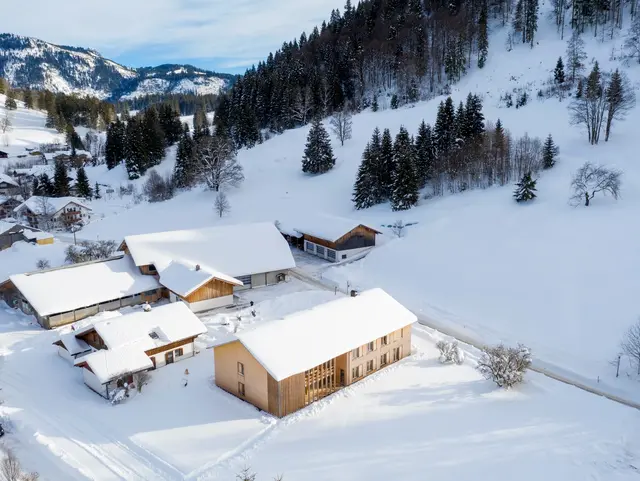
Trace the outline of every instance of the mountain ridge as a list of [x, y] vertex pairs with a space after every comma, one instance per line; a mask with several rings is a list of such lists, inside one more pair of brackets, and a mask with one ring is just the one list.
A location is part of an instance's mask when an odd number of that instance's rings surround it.
[[235, 77], [230, 74], [218, 73], [186, 64], [166, 64], [136, 68], [128, 67], [105, 57], [96, 50], [88, 48], [55, 44], [36, 38], [0, 32], [0, 77], [7, 79], [12, 86], [20, 88], [45, 89], [58, 93], [92, 95], [104, 100], [125, 100], [152, 94], [166, 94], [193, 93], [202, 95], [207, 94], [217, 94], [226, 89], [232, 84]]

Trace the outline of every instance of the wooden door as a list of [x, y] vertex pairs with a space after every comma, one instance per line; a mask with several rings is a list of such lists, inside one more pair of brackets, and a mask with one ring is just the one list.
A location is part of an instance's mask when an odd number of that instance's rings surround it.
[[174, 362], [174, 356], [173, 351], [170, 351], [165, 354], [165, 358], [166, 364], [170, 364]]

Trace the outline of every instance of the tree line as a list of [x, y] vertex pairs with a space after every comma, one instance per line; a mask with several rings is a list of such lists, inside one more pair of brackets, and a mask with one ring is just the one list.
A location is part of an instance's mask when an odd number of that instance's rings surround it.
[[482, 102], [478, 95], [469, 94], [465, 103], [460, 102], [457, 109], [451, 97], [440, 103], [434, 127], [422, 120], [415, 137], [411, 136], [406, 128], [402, 126], [394, 140], [388, 128], [381, 132], [377, 127], [363, 153], [354, 188], [353, 201], [356, 208], [361, 209], [389, 201], [394, 210], [406, 210], [417, 204], [421, 188], [427, 188], [427, 195], [443, 195], [446, 191], [454, 193], [476, 188], [487, 188], [493, 185], [503, 185], [545, 168], [551, 168], [555, 163], [557, 148], [550, 135], [544, 145], [539, 139], [525, 135], [515, 140], [498, 119], [495, 125], [486, 123], [482, 111]]
[[277, 133], [306, 124], [318, 116], [324, 117], [347, 107], [356, 112], [371, 106], [375, 110], [390, 99], [392, 107], [434, 96], [449, 84], [457, 82], [474, 63], [483, 68], [489, 51], [487, 19], [498, 15], [505, 21], [510, 17], [511, 1], [497, 0], [488, 3], [480, 0], [442, 2], [437, 0], [362, 0], [355, 7], [347, 0], [342, 12], [333, 9], [329, 21], [290, 42], [285, 42], [281, 48], [237, 79], [230, 91], [222, 95], [216, 113], [216, 128], [225, 131], [238, 147], [252, 146], [261, 141], [266, 132]]
[[155, 94], [138, 97], [129, 100], [116, 102], [115, 107], [117, 113], [127, 113], [131, 110], [143, 110], [151, 106], [157, 106], [163, 104], [170, 104], [174, 110], [178, 111], [183, 116], [193, 115], [197, 110], [201, 109], [206, 112], [210, 112], [215, 110], [217, 103], [218, 96], [214, 94], [206, 94], [200, 95], [186, 93], [182, 94]]

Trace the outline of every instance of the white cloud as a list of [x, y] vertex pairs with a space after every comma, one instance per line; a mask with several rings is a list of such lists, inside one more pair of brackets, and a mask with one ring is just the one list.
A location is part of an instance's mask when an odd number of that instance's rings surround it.
[[11, 19], [8, 23], [0, 21], [0, 30], [39, 38], [54, 43], [94, 48], [107, 56], [115, 56], [149, 47], [167, 59], [220, 57], [238, 59], [237, 63], [251, 64], [258, 58], [263, 58], [271, 51], [280, 47], [282, 43], [298, 36], [303, 30], [307, 32], [327, 18], [333, 8], [343, 8], [334, 0], [92, 0], [64, 0], [51, 5], [51, 0], [30, 0], [28, 8], [19, 2], [11, 1], [2, 6], [2, 20]]

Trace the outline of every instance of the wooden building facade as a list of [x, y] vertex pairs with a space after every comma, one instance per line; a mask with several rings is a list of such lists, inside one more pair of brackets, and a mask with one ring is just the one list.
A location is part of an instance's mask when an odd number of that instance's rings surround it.
[[411, 354], [411, 324], [370, 341], [363, 345], [355, 346], [349, 351], [327, 360], [321, 364], [278, 381], [269, 372], [249, 351], [239, 339], [214, 347], [215, 381], [218, 387], [252, 404], [258, 408], [275, 416], [282, 417], [293, 413], [402, 359]]
[[322, 229], [315, 231], [310, 229], [307, 233], [304, 229], [299, 229], [300, 237], [296, 238], [290, 234], [283, 234], [290, 244], [294, 246], [302, 249], [306, 252], [332, 262], [339, 262], [350, 258], [370, 249], [376, 245], [376, 236], [381, 232], [362, 224], [360, 224], [336, 237], [335, 232], [330, 230], [324, 235]]

